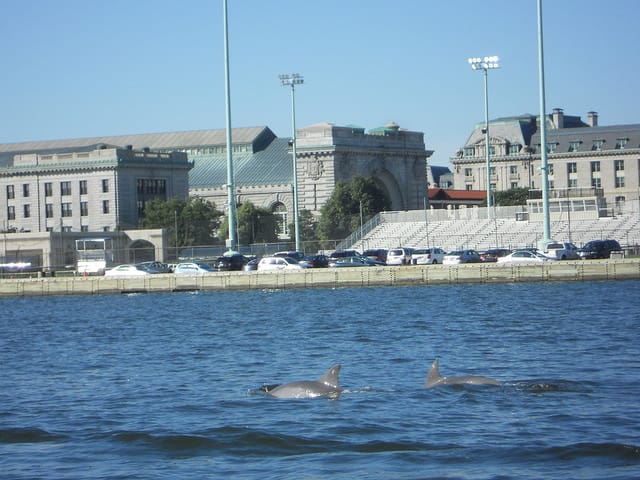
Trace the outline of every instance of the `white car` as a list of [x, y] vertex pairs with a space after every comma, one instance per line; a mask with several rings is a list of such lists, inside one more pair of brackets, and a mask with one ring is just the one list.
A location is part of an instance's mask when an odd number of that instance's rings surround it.
[[183, 262], [185, 263], [180, 263], [175, 266], [174, 271], [175, 275], [196, 275], [218, 271], [209, 265], [204, 263], [194, 262]]
[[264, 257], [258, 262], [257, 271], [267, 271], [290, 270], [300, 270], [304, 268], [296, 259], [289, 257], [282, 257], [271, 256], [267, 257]]
[[447, 253], [444, 257], [442, 263], [445, 265], [455, 265], [465, 263], [477, 263], [481, 262], [480, 254], [474, 250], [469, 249], [465, 250], [460, 250]]
[[512, 253], [503, 257], [499, 257], [497, 260], [497, 265], [531, 264], [542, 264], [553, 260], [552, 259], [536, 251], [526, 250], [517, 250]]
[[446, 252], [440, 248], [435, 247], [431, 248], [418, 248], [412, 251], [412, 263], [417, 265], [430, 264], [442, 264]]
[[150, 275], [150, 272], [133, 264], [124, 264], [112, 268], [105, 271], [104, 277], [132, 276], [141, 276]]
[[568, 242], [550, 242], [545, 245], [542, 251], [544, 255], [551, 258], [555, 260], [576, 260], [581, 258], [578, 251], [578, 247], [572, 243]]
[[386, 265], [408, 265], [411, 263], [412, 253], [413, 249], [406, 247], [397, 247], [389, 250], [387, 254]]

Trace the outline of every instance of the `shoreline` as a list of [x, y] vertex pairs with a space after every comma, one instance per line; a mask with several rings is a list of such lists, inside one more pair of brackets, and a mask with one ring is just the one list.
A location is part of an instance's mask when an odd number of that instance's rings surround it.
[[140, 277], [107, 278], [99, 276], [50, 277], [0, 280], [0, 298], [36, 296], [125, 294], [132, 293], [163, 293], [193, 291], [209, 291], [315, 288], [364, 287], [378, 286], [437, 285], [516, 283], [548, 281], [584, 281], [640, 279], [640, 258], [629, 259], [585, 260], [550, 262], [540, 265], [499, 266], [491, 263], [465, 264], [455, 266], [429, 265], [330, 268], [280, 272], [217, 272], [194, 276], [178, 276], [174, 274], [157, 274]]

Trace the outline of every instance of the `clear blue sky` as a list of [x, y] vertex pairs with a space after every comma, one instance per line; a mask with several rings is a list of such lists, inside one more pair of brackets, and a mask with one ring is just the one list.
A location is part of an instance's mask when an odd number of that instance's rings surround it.
[[[489, 73], [490, 118], [538, 112], [537, 37], [536, 0], [322, 0], [229, 0], [232, 125], [236, 127], [267, 125], [280, 137], [290, 136], [290, 91], [279, 84], [279, 73], [301, 73], [306, 82], [296, 90], [297, 127], [323, 122], [358, 125], [370, 129], [394, 121], [406, 129], [424, 131], [427, 148], [435, 150], [432, 164], [449, 165], [449, 158], [464, 144], [475, 124], [484, 120], [483, 74], [471, 70], [466, 59], [471, 56], [499, 55], [502, 67]], [[0, 21], [1, 95], [0, 143], [225, 127], [222, 0], [3, 0]], [[544, 0], [544, 21], [547, 112], [558, 106], [568, 114], [585, 116], [590, 109], [599, 112], [601, 125], [640, 123], [640, 27], [640, 3], [636, 0]]]

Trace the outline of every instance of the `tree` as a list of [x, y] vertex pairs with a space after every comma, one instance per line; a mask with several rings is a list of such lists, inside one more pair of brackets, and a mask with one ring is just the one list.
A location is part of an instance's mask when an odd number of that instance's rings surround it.
[[350, 185], [340, 181], [336, 186], [333, 193], [322, 208], [317, 230], [319, 239], [323, 241], [344, 238], [360, 227], [360, 215], [362, 207], [362, 219], [364, 223], [380, 211], [389, 210], [391, 206], [390, 200], [385, 191], [380, 188], [372, 178], [355, 177]]
[[525, 205], [528, 198], [529, 192], [528, 188], [511, 188], [513, 189], [502, 191], [498, 191], [494, 193], [495, 203], [496, 206], [504, 206]]
[[[245, 202], [237, 207], [236, 212], [236, 227], [238, 239], [238, 243], [245, 245], [256, 243], [272, 243], [277, 241], [278, 237], [278, 227], [275, 215], [270, 210], [256, 206], [250, 202]], [[228, 217], [223, 223], [219, 232], [219, 237], [225, 239], [229, 237]]]
[[192, 197], [185, 201], [175, 198], [166, 200], [154, 199], [146, 203], [143, 216], [140, 222], [141, 228], [166, 228], [168, 235], [168, 243], [170, 247], [175, 247], [177, 238], [177, 246], [209, 245], [219, 243], [214, 233], [218, 230], [223, 213], [217, 210], [214, 204], [199, 197]]

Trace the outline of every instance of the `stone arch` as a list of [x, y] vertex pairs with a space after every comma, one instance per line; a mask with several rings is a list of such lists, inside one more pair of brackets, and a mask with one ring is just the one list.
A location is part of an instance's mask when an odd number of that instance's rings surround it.
[[373, 175], [372, 177], [377, 184], [386, 192], [390, 199], [391, 203], [391, 209], [395, 211], [402, 211], [406, 210], [406, 205], [404, 197], [395, 177], [391, 173], [386, 170], [380, 170]]
[[282, 238], [289, 238], [289, 214], [286, 206], [283, 202], [279, 201], [275, 201], [271, 204], [270, 209], [275, 217], [278, 228], [278, 236]]
[[138, 263], [146, 261], [152, 261], [156, 260], [155, 255], [155, 248], [154, 244], [149, 241], [141, 239], [132, 241], [129, 245], [127, 249], [128, 251], [129, 263]]

